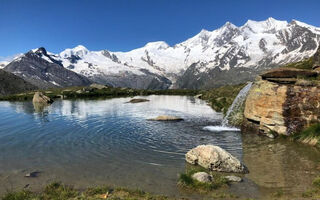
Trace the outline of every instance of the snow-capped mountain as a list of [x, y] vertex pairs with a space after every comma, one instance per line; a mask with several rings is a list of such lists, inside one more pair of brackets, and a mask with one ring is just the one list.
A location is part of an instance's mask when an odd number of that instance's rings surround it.
[[92, 82], [89, 79], [83, 76], [72, 71], [68, 70], [62, 66], [61, 61], [54, 59], [57, 57], [53, 54], [49, 53], [43, 48], [39, 48], [30, 51], [18, 57], [4, 67], [4, 71], [12, 73], [17, 76], [23, 79], [29, 83], [40, 88], [66, 87], [84, 85], [88, 85]]
[[320, 28], [316, 27], [294, 20], [289, 23], [270, 18], [264, 21], [255, 21], [249, 20], [242, 26], [238, 27], [228, 22], [220, 28], [212, 31], [204, 30], [193, 37], [181, 43], [171, 46], [162, 41], [148, 43], [143, 47], [127, 52], [112, 52], [107, 50], [91, 51], [80, 45], [72, 49], [67, 49], [58, 54], [48, 53], [49, 57], [47, 61], [60, 63], [64, 67], [88, 78], [94, 82], [116, 86], [150, 89], [181, 88], [209, 88], [227, 84], [237, 84], [254, 78], [257, 74], [266, 69], [298, 61], [312, 56], [318, 48], [320, 39]]

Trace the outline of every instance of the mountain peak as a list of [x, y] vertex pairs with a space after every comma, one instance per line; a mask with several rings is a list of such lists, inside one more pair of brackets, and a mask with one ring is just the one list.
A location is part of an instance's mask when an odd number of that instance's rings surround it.
[[163, 49], [167, 49], [166, 48], [170, 47], [166, 42], [162, 41], [157, 41], [155, 42], [150, 42], [145, 45], [146, 48]]
[[288, 24], [288, 22], [287, 21], [283, 21], [277, 20], [271, 17], [269, 17], [269, 18], [263, 21], [259, 21], [249, 20], [241, 27], [244, 28], [249, 28], [251, 32], [252, 31], [256, 33], [268, 32], [273, 30], [277, 31], [278, 30], [284, 29]]
[[90, 52], [89, 51], [86, 47], [83, 46], [83, 45], [79, 45], [71, 49], [66, 49], [60, 53], [60, 56], [63, 57], [69, 57], [73, 55], [77, 56], [82, 57]]
[[237, 26], [228, 21], [221, 27], [233, 28], [231, 29], [239, 28]]
[[81, 45], [79, 45], [75, 47], [72, 49], [75, 51], [88, 51], [88, 50], [85, 46]]

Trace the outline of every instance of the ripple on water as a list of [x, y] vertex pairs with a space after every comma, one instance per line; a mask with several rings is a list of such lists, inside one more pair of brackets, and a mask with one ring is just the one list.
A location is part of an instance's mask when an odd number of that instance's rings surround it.
[[[221, 146], [237, 157], [242, 158], [241, 136], [236, 132], [227, 132], [223, 134], [213, 134], [201, 128], [210, 124], [217, 123], [221, 120], [222, 115], [213, 111], [204, 101], [182, 96], [148, 96], [149, 102], [137, 104], [125, 103], [131, 98], [120, 98], [105, 100], [56, 101], [42, 113], [35, 113], [31, 103], [0, 103], [1, 114], [0, 131], [0, 168], [5, 174], [15, 169], [19, 171], [36, 169], [42, 171], [41, 180], [45, 183], [53, 179], [76, 185], [86, 186], [94, 184], [115, 184], [126, 186], [138, 187], [149, 191], [170, 194], [177, 194], [176, 185], [177, 174], [185, 170], [184, 154], [193, 147], [202, 144], [213, 144]], [[169, 122], [158, 122], [145, 120], [159, 115], [172, 115], [181, 117], [186, 120], [177, 123]], [[25, 181], [19, 173], [10, 175], [10, 183], [18, 185]]]

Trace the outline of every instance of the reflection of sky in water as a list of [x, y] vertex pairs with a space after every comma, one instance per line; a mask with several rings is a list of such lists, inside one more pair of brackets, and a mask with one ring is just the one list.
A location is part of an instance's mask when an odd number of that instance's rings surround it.
[[[132, 98], [119, 98], [104, 100], [64, 100], [55, 102], [41, 112], [35, 112], [31, 102], [20, 102], [14, 103], [0, 102], [0, 184], [6, 184], [7, 180], [1, 183], [1, 173], [8, 174], [13, 185], [18, 185], [26, 182], [21, 177], [24, 170], [40, 170], [45, 172], [38, 184], [47, 182], [54, 177], [67, 183], [86, 186], [92, 184], [104, 184], [111, 183], [126, 186], [140, 187], [145, 189], [163, 191], [170, 193], [176, 193], [176, 180], [177, 174], [183, 171], [185, 167], [184, 154], [190, 149], [198, 145], [211, 143], [221, 146], [241, 159], [242, 151], [240, 134], [237, 132], [215, 133], [203, 130], [203, 126], [214, 125], [221, 121], [221, 114], [213, 111], [204, 101], [190, 97], [180, 96], [146, 96], [151, 101], [138, 104], [126, 103]], [[186, 120], [177, 123], [149, 121], [145, 119], [157, 117], [159, 115], [172, 115], [181, 117]]]

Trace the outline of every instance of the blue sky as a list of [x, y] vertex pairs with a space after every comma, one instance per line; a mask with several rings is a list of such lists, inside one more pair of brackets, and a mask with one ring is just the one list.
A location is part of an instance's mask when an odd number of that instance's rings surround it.
[[270, 17], [277, 19], [290, 21], [294, 19], [316, 26], [320, 27], [320, 0], [220, 0], [121, 0], [0, 0], [0, 59], [35, 48], [43, 46], [49, 51], [56, 53], [68, 48], [81, 44], [92, 50], [108, 49], [112, 51], [126, 51], [143, 46], [148, 42], [163, 40], [172, 46], [193, 36], [203, 29], [212, 30], [218, 28], [228, 21], [238, 26], [243, 25], [248, 19], [257, 20], [264, 20]]

